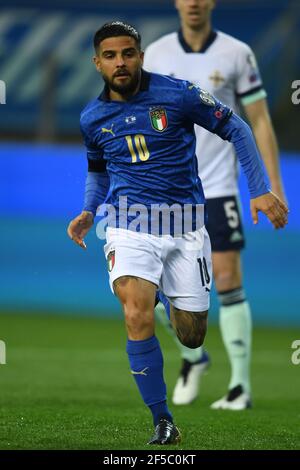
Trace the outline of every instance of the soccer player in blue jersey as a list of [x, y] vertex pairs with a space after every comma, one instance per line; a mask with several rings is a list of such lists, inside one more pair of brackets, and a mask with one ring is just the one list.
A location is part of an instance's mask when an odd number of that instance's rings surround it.
[[[80, 247], [85, 248], [84, 237], [92, 227], [97, 208], [105, 201], [113, 208], [114, 218], [110, 217], [106, 234], [107, 243], [104, 248], [107, 260], [111, 288], [121, 303], [124, 313], [128, 338], [127, 349], [131, 371], [144, 401], [152, 413], [155, 430], [148, 444], [173, 444], [179, 442], [181, 436], [166, 402], [166, 387], [163, 376], [163, 359], [159, 343], [155, 335], [154, 310], [157, 289], [164, 293], [171, 305], [170, 316], [172, 324], [181, 343], [191, 348], [197, 348], [203, 343], [206, 332], [211, 280], [211, 253], [209, 239], [200, 214], [204, 214], [205, 200], [198, 173], [195, 146], [194, 122], [233, 144], [247, 178], [251, 199], [251, 209], [254, 223], [258, 222], [258, 211], [264, 212], [276, 228], [284, 227], [287, 222], [287, 208], [267, 187], [261, 162], [250, 128], [228, 108], [204, 91], [188, 82], [142, 71], [143, 53], [140, 46], [141, 36], [132, 26], [116, 21], [102, 26], [94, 35], [95, 65], [105, 80], [105, 88], [99, 97], [88, 104], [81, 115], [81, 127], [87, 151], [88, 169], [84, 207], [82, 213], [71, 222], [67, 233]], [[169, 224], [164, 224], [163, 210], [156, 211], [163, 206], [171, 209]]]

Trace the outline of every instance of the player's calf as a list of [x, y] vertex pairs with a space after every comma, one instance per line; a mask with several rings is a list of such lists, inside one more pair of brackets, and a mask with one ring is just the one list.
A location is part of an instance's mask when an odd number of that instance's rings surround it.
[[206, 333], [207, 327], [207, 311], [203, 312], [189, 312], [182, 310], [177, 309], [172, 305], [171, 314], [171, 321], [176, 333], [179, 340], [183, 345], [191, 349], [194, 349], [199, 347], [203, 344]]

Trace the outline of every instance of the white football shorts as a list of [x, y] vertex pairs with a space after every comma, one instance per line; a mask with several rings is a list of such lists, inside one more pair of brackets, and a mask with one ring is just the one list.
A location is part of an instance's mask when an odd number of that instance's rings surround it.
[[114, 292], [113, 285], [114, 281], [123, 276], [135, 276], [150, 281], [156, 285], [176, 308], [193, 312], [202, 312], [208, 310], [212, 277], [211, 248], [210, 241], [207, 230], [203, 227], [197, 231], [186, 234], [180, 238], [176, 238], [166, 235], [159, 237], [152, 235], [119, 228], [107, 228], [106, 237], [107, 242], [104, 248], [109, 274], [111, 291]]

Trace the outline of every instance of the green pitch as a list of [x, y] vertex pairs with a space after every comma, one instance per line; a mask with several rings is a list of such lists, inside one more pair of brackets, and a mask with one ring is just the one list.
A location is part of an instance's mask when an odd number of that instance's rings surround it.
[[[125, 351], [126, 338], [122, 321], [48, 316], [7, 315], [0, 315], [0, 339], [5, 340], [7, 351], [7, 365], [0, 365], [0, 449], [146, 449], [146, 443], [152, 432], [151, 414], [143, 404], [130, 374]], [[243, 412], [213, 411], [209, 409], [210, 403], [224, 394], [228, 380], [229, 369], [217, 327], [209, 326], [206, 345], [212, 356], [212, 366], [208, 374], [203, 378], [201, 394], [198, 400], [189, 407], [171, 407], [176, 421], [182, 432], [183, 439], [178, 449], [300, 449], [300, 413], [299, 408], [300, 386], [300, 367], [291, 363], [291, 341], [300, 338], [300, 329], [283, 329], [257, 328], [254, 333], [253, 374], [254, 408]], [[175, 383], [180, 361], [171, 339], [159, 327], [158, 334], [165, 354], [165, 376], [170, 393]]]

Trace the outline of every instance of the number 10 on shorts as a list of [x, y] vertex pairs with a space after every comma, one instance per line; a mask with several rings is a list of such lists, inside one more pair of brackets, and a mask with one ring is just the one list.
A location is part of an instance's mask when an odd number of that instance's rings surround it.
[[206, 286], [210, 284], [210, 276], [208, 271], [207, 264], [205, 257], [202, 258], [204, 259], [198, 258], [197, 260], [199, 264], [202, 286], [206, 288], [206, 290], [210, 291], [210, 289]]

